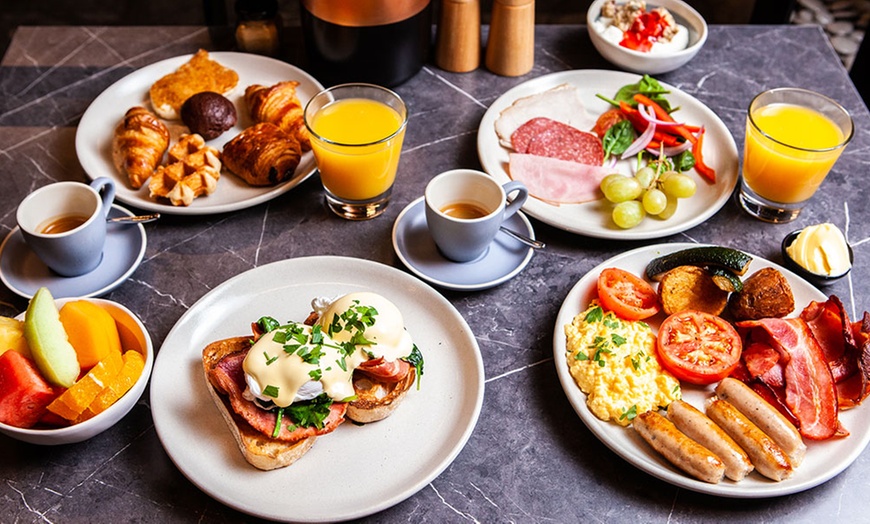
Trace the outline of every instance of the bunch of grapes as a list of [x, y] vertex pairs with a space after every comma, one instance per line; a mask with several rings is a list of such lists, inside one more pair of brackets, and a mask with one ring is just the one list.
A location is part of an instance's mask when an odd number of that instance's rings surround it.
[[696, 182], [687, 175], [671, 170], [658, 173], [652, 166], [644, 166], [633, 177], [617, 173], [608, 175], [602, 180], [600, 187], [606, 199], [615, 204], [612, 211], [612, 220], [618, 226], [625, 229], [633, 228], [640, 224], [648, 214], [663, 219], [668, 219], [676, 212], [678, 199], [692, 197], [696, 191]]

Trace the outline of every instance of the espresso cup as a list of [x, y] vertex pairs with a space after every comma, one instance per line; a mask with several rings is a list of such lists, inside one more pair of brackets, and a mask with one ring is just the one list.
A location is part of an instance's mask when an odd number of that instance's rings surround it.
[[[528, 190], [520, 181], [514, 181], [501, 185], [484, 172], [467, 169], [456, 169], [439, 174], [429, 182], [425, 190], [426, 218], [429, 231], [438, 248], [445, 257], [457, 262], [467, 262], [475, 260], [484, 255], [503, 222], [517, 212], [528, 198]], [[516, 196], [507, 204], [507, 196], [515, 192]]]
[[101, 261], [106, 237], [106, 221], [115, 193], [115, 185], [111, 179], [103, 177], [94, 180], [90, 185], [70, 181], [58, 182], [41, 187], [29, 195], [19, 204], [16, 215], [17, 222], [26, 243], [47, 266], [58, 274], [68, 277], [83, 275], [95, 269]]

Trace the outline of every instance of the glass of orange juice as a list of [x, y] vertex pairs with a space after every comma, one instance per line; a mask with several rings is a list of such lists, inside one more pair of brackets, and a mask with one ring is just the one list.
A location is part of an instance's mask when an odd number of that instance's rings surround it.
[[353, 220], [364, 220], [377, 216], [385, 211], [396, 175], [408, 117], [406, 106], [401, 98], [391, 90], [376, 85], [355, 83], [337, 85], [320, 92], [309, 101], [304, 112], [304, 120], [311, 137], [312, 148], [325, 192], [328, 207], [341, 217]]
[[752, 216], [773, 223], [789, 222], [797, 217], [807, 201], [813, 196], [854, 134], [854, 127], [850, 115], [840, 104], [818, 93], [798, 88], [779, 88], [762, 92], [753, 99], [748, 108], [741, 188], [739, 198], [742, 207]]

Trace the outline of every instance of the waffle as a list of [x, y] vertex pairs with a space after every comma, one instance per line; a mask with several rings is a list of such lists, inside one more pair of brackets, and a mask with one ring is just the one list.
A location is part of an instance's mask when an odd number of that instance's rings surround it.
[[151, 197], [157, 197], [168, 198], [173, 206], [189, 206], [195, 198], [213, 193], [220, 177], [221, 166], [220, 155], [217, 149], [206, 145], [204, 140], [199, 134], [185, 134], [170, 149], [168, 156], [169, 160], [168, 164], [159, 167], [154, 173], [149, 183]]

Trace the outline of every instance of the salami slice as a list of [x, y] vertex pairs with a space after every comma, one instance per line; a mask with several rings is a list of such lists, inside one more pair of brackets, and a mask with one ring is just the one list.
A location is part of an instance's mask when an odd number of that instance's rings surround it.
[[538, 117], [530, 120], [521, 126], [512, 134], [511, 139], [513, 148], [516, 152], [577, 162], [589, 165], [601, 165], [604, 157], [601, 141], [595, 134], [583, 131], [563, 123], [548, 118]]

